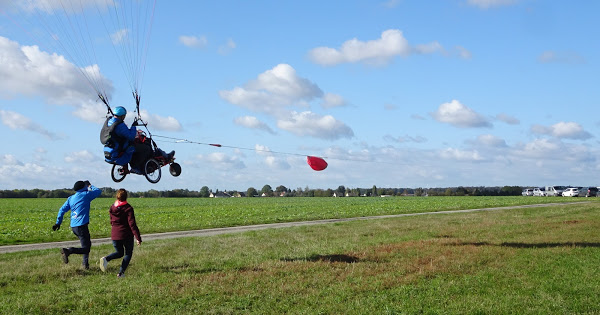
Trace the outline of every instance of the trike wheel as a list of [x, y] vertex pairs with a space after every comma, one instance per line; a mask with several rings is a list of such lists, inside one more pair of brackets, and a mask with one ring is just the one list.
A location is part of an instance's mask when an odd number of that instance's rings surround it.
[[161, 167], [159, 163], [156, 159], [150, 159], [145, 163], [144, 170], [144, 174], [147, 180], [152, 183], [156, 183], [160, 181], [161, 175]]
[[177, 163], [171, 163], [169, 167], [170, 174], [175, 177], [179, 176], [181, 173], [181, 166]]
[[114, 164], [112, 168], [111, 176], [114, 182], [121, 182], [125, 178], [127, 174], [126, 169], [127, 166], [125, 166]]

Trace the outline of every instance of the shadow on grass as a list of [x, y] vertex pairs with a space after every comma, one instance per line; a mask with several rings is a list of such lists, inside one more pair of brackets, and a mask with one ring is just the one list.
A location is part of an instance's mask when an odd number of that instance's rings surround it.
[[600, 243], [586, 242], [569, 242], [537, 243], [532, 243], [510, 242], [505, 242], [498, 244], [491, 243], [487, 242], [461, 242], [457, 243], [452, 243], [447, 245], [458, 246], [464, 246], [468, 245], [473, 246], [495, 246], [517, 248], [546, 248], [569, 247], [580, 247], [584, 248], [591, 247], [596, 248], [600, 247]]
[[359, 261], [357, 257], [341, 254], [334, 254], [332, 255], [313, 255], [308, 257], [290, 258], [282, 258], [281, 261], [292, 262], [298, 261], [321, 262], [328, 262], [332, 263], [336, 262], [347, 263], [355, 263]]

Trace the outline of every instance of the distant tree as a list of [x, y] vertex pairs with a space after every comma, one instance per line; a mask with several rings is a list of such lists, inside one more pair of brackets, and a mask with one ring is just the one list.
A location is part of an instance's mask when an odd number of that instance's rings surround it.
[[342, 197], [345, 196], [346, 189], [345, 186], [342, 185], [338, 187], [335, 192], [338, 197]]
[[210, 195], [210, 191], [208, 187], [207, 186], [203, 186], [200, 190], [199, 195], [201, 198], [208, 198]]
[[282, 194], [280, 193], [286, 193], [288, 189], [285, 186], [281, 185], [277, 187], [276, 188], [275, 190], [278, 196]]
[[469, 194], [467, 189], [461, 186], [459, 186], [456, 190], [455, 195], [458, 196], [464, 196]]
[[267, 184], [266, 186], [265, 184], [261, 190], [261, 193], [265, 194], [265, 195], [270, 197], [273, 196], [273, 191], [271, 186]]
[[417, 196], [422, 196], [423, 194], [423, 189], [421, 188], [417, 188], [416, 190], [415, 188], [414, 195]]
[[374, 184], [371, 191], [371, 196], [378, 196], [378, 193], [377, 188]]
[[247, 189], [246, 196], [249, 197], [254, 197], [259, 194], [258, 193], [257, 191], [254, 187], [250, 187]]

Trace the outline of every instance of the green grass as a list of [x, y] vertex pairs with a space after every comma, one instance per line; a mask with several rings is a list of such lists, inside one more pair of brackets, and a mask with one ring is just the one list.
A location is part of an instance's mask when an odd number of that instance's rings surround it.
[[[443, 211], [448, 210], [482, 208], [554, 202], [589, 201], [597, 198], [524, 197], [431, 197], [355, 198], [229, 198], [225, 199], [191, 198], [131, 198], [130, 203], [134, 206], [137, 220], [142, 233], [152, 233], [270, 223], [394, 214]], [[73, 236], [69, 228], [69, 212], [65, 215], [62, 228], [54, 233], [50, 227], [55, 223], [57, 212], [66, 199], [0, 199], [0, 245], [6, 245], [73, 240]], [[114, 200], [107, 198], [98, 198], [92, 202], [90, 217], [90, 232], [93, 238], [110, 237], [108, 209]]]
[[[62, 264], [58, 249], [0, 254], [0, 314], [52, 314], [57, 313], [118, 314], [196, 314], [281, 313], [304, 314], [398, 314], [402, 313], [451, 314], [461, 313], [500, 314], [600, 314], [600, 278], [596, 275], [600, 261], [600, 203], [594, 203], [441, 215], [393, 218], [257, 231], [199, 238], [187, 238], [146, 242], [136, 249], [125, 279], [116, 279], [119, 261], [109, 263], [109, 273], [103, 273], [94, 265], [90, 271], [80, 270], [80, 257], [72, 256], [70, 265]], [[95, 261], [113, 250], [110, 245], [92, 247], [91, 258]]]

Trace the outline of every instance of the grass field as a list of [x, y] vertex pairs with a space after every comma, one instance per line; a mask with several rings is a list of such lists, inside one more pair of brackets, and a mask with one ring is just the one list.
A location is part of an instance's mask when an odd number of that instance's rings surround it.
[[[72, 257], [70, 265], [63, 265], [57, 249], [0, 254], [0, 314], [52, 314], [57, 313], [118, 314], [199, 314], [277, 313], [310, 314], [388, 314], [409, 313], [445, 314], [462, 313], [498, 314], [600, 314], [600, 279], [596, 270], [600, 262], [600, 203], [593, 203], [455, 214], [394, 218], [258, 231], [201, 238], [187, 238], [147, 242], [136, 248], [126, 279], [115, 278], [119, 262], [110, 262], [108, 273], [102, 273], [96, 265], [87, 271], [80, 269], [80, 257]], [[110, 245], [92, 247], [91, 260], [96, 261], [113, 250]]]
[[[448, 210], [497, 207], [529, 204], [596, 200], [596, 198], [526, 197], [437, 197], [349, 198], [190, 198], [141, 198], [131, 199], [130, 203], [134, 206], [137, 220], [142, 233], [152, 233], [270, 223], [394, 214], [443, 211]], [[55, 223], [57, 212], [66, 199], [41, 199], [0, 199], [0, 245], [7, 245], [72, 240], [73, 236], [69, 228], [69, 212], [64, 217], [63, 227], [54, 233], [50, 227]], [[110, 227], [108, 209], [114, 200], [107, 198], [98, 198], [92, 202], [90, 214], [90, 232], [93, 238], [110, 237]]]

